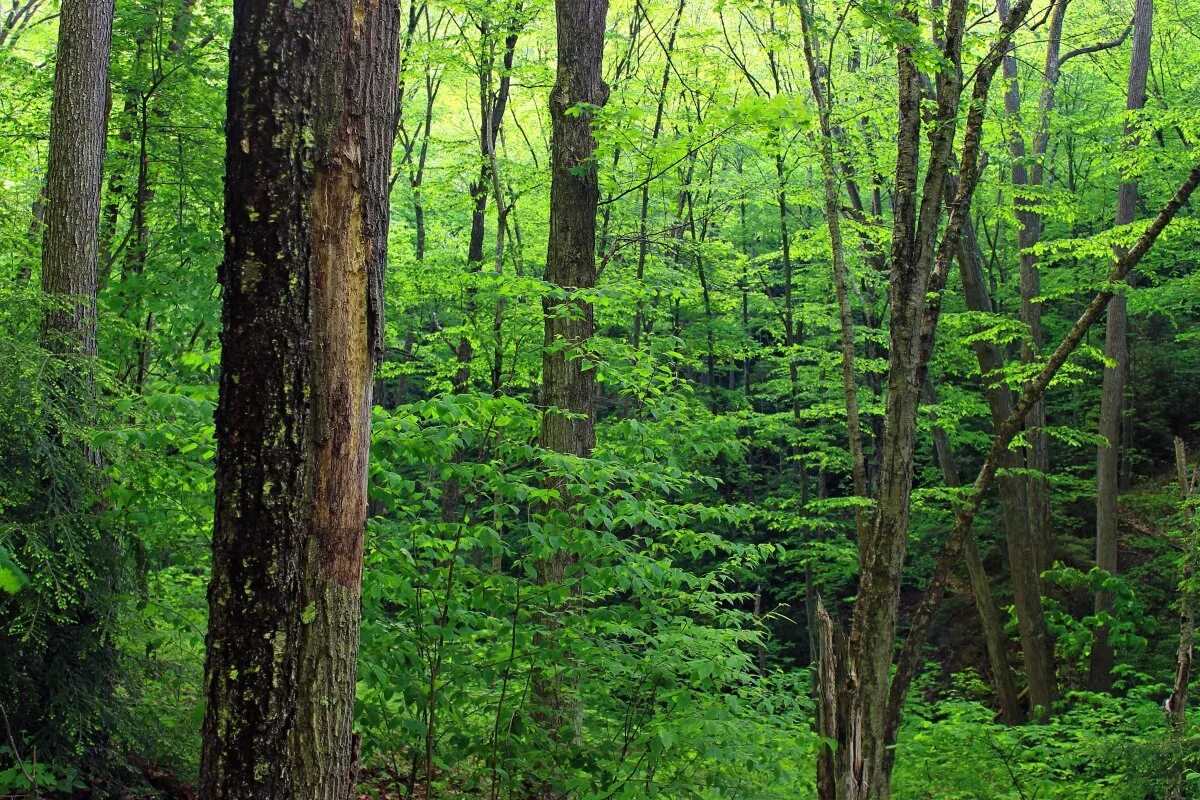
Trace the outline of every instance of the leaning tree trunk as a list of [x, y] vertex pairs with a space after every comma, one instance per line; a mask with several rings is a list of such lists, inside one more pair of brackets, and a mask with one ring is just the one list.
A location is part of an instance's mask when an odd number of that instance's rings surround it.
[[[1097, 448], [1097, 501], [1096, 566], [1111, 575], [1118, 573], [1118, 527], [1119, 459], [1122, 436], [1123, 401], [1129, 368], [1126, 299], [1124, 293], [1115, 295], [1108, 308], [1106, 322], [1106, 355], [1111, 365], [1104, 368], [1102, 383], [1099, 432], [1105, 442]], [[1125, 132], [1128, 142], [1136, 147], [1134, 115], [1144, 107], [1152, 32], [1153, 0], [1136, 0], [1133, 42], [1127, 92], [1127, 109], [1130, 113]], [[1094, 630], [1089, 676], [1089, 688], [1095, 691], [1107, 691], [1112, 688], [1113, 649], [1109, 637], [1109, 627], [1099, 620]], [[1118, 227], [1134, 222], [1137, 199], [1137, 181], [1122, 182], [1119, 188], [1115, 223]], [[1095, 596], [1095, 614], [1100, 619], [1113, 613], [1113, 597], [1110, 591], [1098, 591]]]
[[205, 800], [348, 800], [356, 783], [357, 755], [351, 728], [358, 640], [372, 373], [382, 329], [381, 297], [388, 228], [387, 190], [394, 122], [398, 9], [392, 0], [238, 0], [235, 4], [228, 102], [226, 171], [226, 253], [219, 275], [224, 297], [220, 395], [216, 417], [218, 448], [206, 692], [200, 787]]
[[96, 303], [100, 200], [108, 120], [108, 75], [114, 0], [63, 0], [59, 22], [59, 37], [51, 118], [50, 152], [47, 173], [41, 284], [44, 292], [57, 302], [46, 312], [42, 327], [43, 344], [55, 353], [91, 356], [96, 354]]
[[[546, 450], [583, 457], [590, 457], [595, 443], [594, 372], [582, 358], [595, 328], [592, 303], [577, 294], [594, 288], [596, 279], [595, 243], [599, 187], [594, 158], [596, 144], [590, 124], [594, 109], [604, 105], [609, 94], [601, 71], [608, 0], [556, 0], [558, 77], [549, 97], [552, 128], [549, 242], [544, 277], [554, 293], [544, 298], [544, 345], [541, 401], [546, 409], [542, 421], [541, 444]], [[535, 671], [532, 690], [539, 722], [552, 744], [565, 745], [580, 737], [581, 710], [574, 696], [569, 654], [556, 668]], [[568, 548], [548, 554], [537, 563], [537, 579], [543, 586], [567, 584], [575, 558]], [[539, 796], [549, 799], [563, 796], [557, 767], [548, 767], [552, 774], [537, 776]], [[562, 495], [558, 508], [545, 509], [550, 516], [566, 520], [571, 502], [562, 480], [548, 479]], [[552, 610], [543, 623], [551, 629], [557, 624]], [[541, 642], [548, 645], [553, 637], [543, 634]]]

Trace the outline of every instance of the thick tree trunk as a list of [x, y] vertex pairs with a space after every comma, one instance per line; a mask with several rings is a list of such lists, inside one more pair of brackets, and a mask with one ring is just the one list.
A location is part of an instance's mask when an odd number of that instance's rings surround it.
[[44, 225], [41, 287], [56, 304], [47, 310], [42, 325], [43, 344], [49, 349], [60, 354], [96, 355], [96, 303], [100, 197], [107, 132], [108, 102], [108, 73], [114, 0], [64, 0], [61, 9], [46, 189], [47, 202]]
[[[545, 409], [542, 420], [541, 444], [546, 450], [589, 458], [595, 445], [595, 373], [583, 360], [594, 329], [593, 305], [577, 293], [596, 286], [596, 218], [600, 189], [594, 163], [595, 140], [591, 128], [592, 111], [579, 112], [580, 106], [603, 107], [609, 95], [601, 72], [608, 0], [556, 0], [557, 42], [557, 78], [549, 99], [552, 130], [549, 240], [544, 280], [560, 294], [544, 297], [544, 344], [541, 401]], [[561, 746], [580, 737], [582, 713], [576, 697], [569, 653], [555, 668], [535, 671], [532, 689], [537, 716], [550, 741]], [[540, 584], [560, 585], [571, 582], [570, 572], [576, 558], [568, 549], [551, 553], [537, 563], [537, 578]], [[538, 776], [539, 796], [549, 799], [562, 796], [558, 768], [548, 767], [553, 773]], [[559, 506], [546, 509], [549, 516], [567, 520], [571, 499], [562, 480], [549, 479], [550, 485], [561, 492]], [[543, 622], [549, 629], [557, 625], [553, 609]]]
[[[1118, 574], [1118, 496], [1120, 489], [1119, 468], [1124, 398], [1129, 369], [1126, 303], [1125, 294], [1117, 294], [1108, 307], [1106, 326], [1106, 355], [1112, 365], [1104, 368], [1101, 395], [1099, 434], [1106, 442], [1097, 448], [1097, 501], [1096, 566], [1111, 575]], [[1135, 7], [1133, 43], [1127, 89], [1127, 110], [1133, 114], [1144, 108], [1152, 32], [1153, 0], [1137, 0]], [[1095, 691], [1108, 691], [1112, 686], [1113, 650], [1107, 625], [1099, 622], [1094, 631], [1089, 674], [1089, 688]], [[1115, 223], [1118, 227], [1134, 222], [1137, 200], [1137, 181], [1125, 181], [1119, 187]], [[1113, 613], [1113, 598], [1110, 592], [1098, 591], [1095, 596], [1094, 612], [1099, 618]], [[1133, 118], [1127, 120], [1125, 132], [1129, 145], [1137, 147]]]
[[200, 795], [207, 800], [348, 800], [356, 783], [357, 750], [352, 731], [370, 425], [371, 375], [382, 328], [382, 275], [386, 257], [390, 158], [394, 129], [397, 10], [392, 0], [239, 0], [235, 5], [227, 119], [226, 254], [219, 274], [224, 298], [215, 518]]

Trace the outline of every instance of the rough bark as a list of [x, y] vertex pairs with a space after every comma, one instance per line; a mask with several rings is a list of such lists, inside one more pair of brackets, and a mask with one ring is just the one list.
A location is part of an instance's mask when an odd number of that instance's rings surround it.
[[219, 273], [224, 297], [214, 538], [200, 790], [205, 800], [348, 800], [357, 781], [357, 746], [351, 730], [358, 637], [372, 370], [379, 348], [388, 220], [387, 190], [394, 128], [397, 10], [392, 0], [240, 0], [235, 6], [228, 103], [226, 172], [226, 254]]
[[[557, 75], [549, 102], [552, 131], [549, 241], [544, 279], [554, 292], [543, 299], [544, 341], [541, 399], [544, 409], [540, 444], [549, 451], [589, 458], [595, 445], [595, 372], [582, 361], [595, 327], [592, 303], [580, 293], [594, 288], [596, 277], [596, 218], [600, 190], [594, 162], [596, 143], [591, 128], [593, 109], [604, 105], [609, 95], [601, 71], [608, 0], [556, 0], [557, 46]], [[532, 689], [540, 724], [552, 744], [563, 745], [579, 738], [583, 715], [575, 695], [569, 655], [554, 668], [535, 671]], [[575, 558], [569, 549], [560, 549], [537, 562], [539, 584], [568, 584]], [[538, 776], [538, 796], [549, 799], [561, 796], [559, 769], [548, 767], [552, 774]], [[559, 507], [546, 509], [550, 515], [566, 519], [571, 501], [561, 480], [549, 479], [550, 485], [560, 491]], [[553, 608], [543, 622], [550, 629], [557, 625]]]
[[[1122, 437], [1124, 397], [1129, 370], [1126, 301], [1125, 294], [1117, 294], [1109, 305], [1106, 320], [1105, 351], [1111, 365], [1105, 367], [1102, 380], [1099, 433], [1106, 442], [1097, 448], [1097, 485], [1096, 566], [1111, 575], [1118, 574], [1118, 494], [1120, 490], [1119, 466]], [[1124, 135], [1129, 146], [1137, 147], [1134, 115], [1144, 107], [1152, 32], [1153, 0], [1137, 0], [1135, 7], [1133, 41], [1127, 89], [1127, 121]], [[1108, 627], [1101, 622], [1094, 629], [1088, 683], [1093, 692], [1111, 690], [1114, 655]], [[1122, 182], [1119, 188], [1115, 221], [1116, 226], [1129, 225], [1135, 219], [1138, 189], [1136, 180]], [[1094, 611], [1097, 617], [1110, 616], [1113, 611], [1113, 598], [1110, 592], [1098, 591], [1095, 596]]]
[[46, 187], [47, 202], [44, 221], [41, 286], [54, 304], [46, 311], [42, 326], [43, 344], [59, 354], [96, 355], [96, 302], [100, 199], [107, 130], [108, 107], [107, 93], [114, 0], [64, 0], [61, 9]]

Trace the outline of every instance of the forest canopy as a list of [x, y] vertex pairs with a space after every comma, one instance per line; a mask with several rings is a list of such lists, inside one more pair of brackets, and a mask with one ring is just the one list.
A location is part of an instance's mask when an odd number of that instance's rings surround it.
[[1200, 739], [1194, 721], [1200, 430], [1200, 0], [0, 0], [0, 797], [287, 799], [689, 800], [1200, 797]]

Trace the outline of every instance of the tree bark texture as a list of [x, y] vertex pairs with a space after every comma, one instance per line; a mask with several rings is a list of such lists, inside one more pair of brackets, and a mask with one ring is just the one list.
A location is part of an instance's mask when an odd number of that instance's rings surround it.
[[[557, 76], [549, 98], [552, 130], [549, 240], [544, 278], [554, 292], [543, 299], [544, 344], [541, 400], [543, 404], [541, 443], [546, 450], [589, 458], [595, 445], [595, 386], [593, 370], [582, 362], [595, 326], [592, 303], [579, 293], [593, 289], [596, 279], [595, 243], [599, 187], [594, 158], [596, 142], [590, 125], [595, 109], [604, 105], [609, 93], [601, 71], [608, 0], [556, 0], [557, 46]], [[553, 669], [538, 670], [533, 677], [533, 690], [539, 721], [553, 745], [578, 738], [581, 720], [570, 663], [561, 663]], [[542, 585], [567, 583], [574, 556], [569, 550], [560, 550], [542, 559], [537, 566], [537, 579]], [[539, 776], [539, 795], [546, 798], [561, 796], [555, 775]], [[568, 516], [571, 501], [564, 486], [551, 479], [550, 485], [561, 490], [560, 508], [550, 508], [547, 513]], [[549, 627], [556, 625], [553, 609], [544, 623]]]
[[[1112, 576], [1119, 572], [1118, 555], [1119, 523], [1118, 519], [1119, 469], [1124, 397], [1129, 371], [1126, 300], [1125, 294], [1117, 294], [1107, 308], [1105, 351], [1111, 365], [1105, 367], [1102, 381], [1099, 434], [1106, 442], [1097, 448], [1097, 495], [1096, 566]], [[1144, 107], [1152, 32], [1153, 0], [1136, 0], [1133, 39], [1127, 90], [1127, 110], [1130, 114], [1125, 130], [1126, 140], [1130, 146], [1137, 146], [1134, 115]], [[1111, 690], [1114, 655], [1108, 627], [1099, 621], [1094, 630], [1089, 673], [1089, 688], [1095, 691]], [[1136, 179], [1120, 183], [1114, 224], [1121, 226], [1131, 224], [1135, 218], [1138, 189]], [[1098, 591], [1095, 596], [1094, 612], [1100, 618], [1114, 613], [1112, 592]]]
[[100, 203], [108, 119], [108, 79], [114, 0], [64, 0], [61, 7], [46, 188], [47, 203], [44, 220], [41, 288], [54, 302], [42, 320], [43, 345], [55, 353], [91, 356], [96, 354], [96, 304]]
[[235, 4], [228, 105], [226, 171], [226, 250], [219, 276], [224, 296], [214, 537], [200, 791], [205, 800], [347, 800], [357, 781], [357, 747], [351, 730], [357, 657], [372, 375], [382, 332], [382, 277], [386, 258], [390, 156], [394, 133], [397, 9], [393, 0], [240, 0]]

